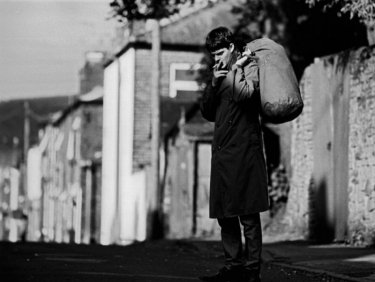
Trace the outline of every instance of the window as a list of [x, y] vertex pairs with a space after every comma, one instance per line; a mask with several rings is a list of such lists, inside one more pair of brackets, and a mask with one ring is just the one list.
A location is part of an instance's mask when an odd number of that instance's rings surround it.
[[193, 65], [186, 63], [174, 63], [170, 65], [170, 88], [169, 97], [178, 99], [186, 101], [195, 100], [199, 97], [200, 90], [199, 86], [197, 82], [198, 72], [202, 65], [198, 64]]

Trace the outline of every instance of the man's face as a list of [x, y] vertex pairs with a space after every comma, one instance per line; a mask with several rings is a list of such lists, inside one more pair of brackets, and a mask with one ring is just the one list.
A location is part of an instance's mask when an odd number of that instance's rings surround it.
[[234, 48], [234, 45], [232, 44], [228, 47], [230, 48], [222, 48], [215, 51], [211, 53], [212, 57], [214, 58], [215, 64], [216, 65], [220, 66], [220, 69], [225, 69], [227, 68], [232, 56]]

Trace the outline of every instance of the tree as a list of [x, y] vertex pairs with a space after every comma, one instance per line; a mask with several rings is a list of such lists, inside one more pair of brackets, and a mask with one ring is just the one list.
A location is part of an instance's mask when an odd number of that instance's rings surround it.
[[[122, 22], [130, 23], [141, 20], [151, 20], [153, 24], [152, 35], [152, 60], [151, 64], [152, 70], [151, 97], [151, 126], [152, 130], [151, 139], [151, 163], [152, 177], [151, 182], [153, 185], [153, 192], [156, 196], [156, 201], [154, 204], [154, 213], [150, 219], [153, 226], [157, 226], [157, 222], [160, 222], [160, 211], [161, 199], [157, 199], [160, 195], [159, 164], [160, 130], [160, 96], [159, 92], [160, 84], [160, 54], [161, 46], [160, 25], [159, 21], [164, 18], [167, 18], [174, 14], [178, 13], [183, 6], [188, 4], [193, 5], [195, 0], [113, 0], [110, 4], [113, 13], [113, 17]], [[152, 232], [151, 236], [157, 237], [161, 235], [156, 233], [162, 229], [155, 228]]]
[[[358, 17], [351, 19], [349, 15], [343, 13], [341, 17], [337, 17], [338, 9], [327, 9], [323, 13], [323, 8], [321, 3], [325, 0], [244, 0], [242, 5], [237, 5], [232, 12], [241, 15], [239, 23], [235, 28], [235, 32], [239, 38], [246, 38], [247, 41], [263, 36], [268, 37], [283, 45], [287, 51], [299, 78], [306, 66], [312, 62], [315, 57], [320, 57], [339, 52], [346, 49], [359, 47], [366, 44], [366, 31], [363, 25], [359, 20]], [[316, 1], [316, 5], [312, 6], [307, 3], [307, 1]]]
[[323, 9], [328, 9], [338, 7], [342, 13], [349, 13], [351, 18], [358, 17], [361, 21], [366, 22], [370, 22], [375, 20], [375, 2], [370, 1], [366, 0], [305, 0], [310, 6], [314, 6], [318, 4], [323, 4]]
[[375, 44], [375, 2], [366, 0], [304, 0], [312, 7], [318, 5], [322, 6], [323, 10], [332, 9], [337, 9], [343, 14], [349, 14], [351, 19], [356, 18], [361, 22], [365, 24], [367, 28], [367, 35], [370, 46], [371, 45]]
[[[265, 36], [274, 40], [284, 46], [294, 67], [298, 78], [302, 76], [304, 70], [316, 57], [320, 57], [340, 52], [347, 49], [354, 48], [367, 44], [366, 39], [366, 30], [363, 24], [359, 21], [358, 17], [351, 19], [349, 15], [344, 14], [340, 17], [337, 16], [337, 10], [333, 9], [327, 9], [323, 12], [322, 3], [325, 0], [314, 0], [318, 3], [313, 6], [308, 5], [307, 0], [244, 0], [239, 2], [232, 8], [232, 13], [240, 16], [238, 23], [233, 29], [236, 41], [239, 46], [254, 39]], [[213, 62], [207, 53], [201, 62], [204, 67], [200, 71], [199, 83], [203, 88], [210, 79], [211, 69]]]

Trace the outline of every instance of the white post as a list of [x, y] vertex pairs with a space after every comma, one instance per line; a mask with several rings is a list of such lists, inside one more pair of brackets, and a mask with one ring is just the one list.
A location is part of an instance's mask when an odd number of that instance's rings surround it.
[[[16, 211], [18, 208], [19, 186], [19, 181], [20, 175], [19, 171], [13, 168], [9, 168], [10, 184], [10, 208], [11, 212]], [[9, 240], [12, 242], [16, 242], [18, 239], [18, 232], [17, 219], [11, 217], [10, 222], [10, 227]]]

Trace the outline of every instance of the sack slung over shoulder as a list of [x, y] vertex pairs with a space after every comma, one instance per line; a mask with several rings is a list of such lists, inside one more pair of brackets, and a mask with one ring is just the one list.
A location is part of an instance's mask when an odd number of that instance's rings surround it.
[[253, 41], [247, 44], [247, 47], [259, 57], [258, 63], [259, 67], [259, 75], [260, 91], [262, 114], [267, 120], [273, 123], [284, 123], [292, 120], [299, 116], [303, 109], [303, 103], [297, 79], [292, 66], [283, 47], [270, 39], [266, 38], [262, 38]]

